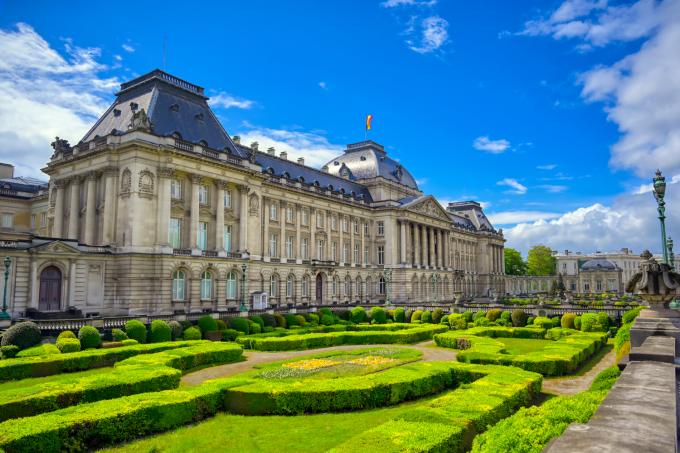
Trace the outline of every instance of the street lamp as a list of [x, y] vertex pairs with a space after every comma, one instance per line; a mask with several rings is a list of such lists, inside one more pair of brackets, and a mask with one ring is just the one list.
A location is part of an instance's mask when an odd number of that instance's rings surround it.
[[246, 280], [247, 264], [243, 263], [241, 267], [242, 268], [241, 289], [241, 300], [239, 309], [242, 313], [248, 311], [248, 308], [246, 306]]
[[386, 305], [388, 305], [391, 303], [390, 298], [391, 285], [392, 271], [391, 269], [387, 269], [383, 272], [385, 273], [386, 287]]
[[658, 205], [658, 210], [661, 229], [663, 260], [664, 264], [669, 264], [668, 253], [668, 245], [666, 240], [665, 221], [665, 203], [664, 198], [666, 186], [665, 177], [663, 177], [660, 170], [657, 170], [654, 178], [653, 179], [653, 185], [654, 191], [653, 193]]
[[9, 272], [11, 263], [11, 259], [8, 255], [4, 260], [5, 271], [4, 274], [4, 290], [3, 299], [2, 312], [0, 312], [0, 319], [10, 319], [10, 315], [7, 312], [7, 291]]

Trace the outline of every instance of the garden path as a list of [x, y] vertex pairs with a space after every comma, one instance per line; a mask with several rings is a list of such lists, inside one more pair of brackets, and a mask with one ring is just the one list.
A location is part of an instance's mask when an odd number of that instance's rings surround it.
[[579, 393], [588, 390], [593, 381], [598, 374], [605, 369], [615, 365], [616, 352], [612, 347], [611, 350], [601, 357], [598, 363], [585, 373], [583, 375], [571, 377], [563, 377], [552, 379], [547, 379], [543, 381], [542, 390], [545, 393], [549, 393], [559, 395], [569, 395]]
[[181, 384], [189, 386], [197, 385], [207, 380], [212, 379], [226, 377], [252, 370], [257, 365], [278, 361], [291, 359], [303, 356], [330, 351], [363, 349], [377, 347], [406, 347], [420, 350], [423, 354], [422, 361], [447, 361], [456, 360], [456, 351], [447, 349], [433, 347], [434, 342], [431, 340], [411, 345], [380, 344], [376, 345], [348, 345], [295, 351], [267, 352], [244, 350], [245, 361], [207, 368], [186, 374], [182, 379]]

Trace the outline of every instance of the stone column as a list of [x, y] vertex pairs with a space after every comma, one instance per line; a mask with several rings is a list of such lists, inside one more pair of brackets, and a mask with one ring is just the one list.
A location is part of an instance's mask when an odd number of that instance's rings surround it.
[[224, 240], [224, 200], [225, 192], [228, 188], [228, 183], [225, 181], [217, 181], [216, 219], [215, 234], [215, 248], [218, 252], [218, 254], [226, 255]]
[[282, 201], [279, 208], [280, 210], [279, 220], [281, 228], [280, 229], [280, 254], [281, 262], [285, 263], [287, 258], [286, 251], [286, 220], [287, 214], [286, 212], [287, 208], [286, 202]]
[[420, 244], [421, 252], [422, 259], [421, 260], [422, 265], [426, 267], [429, 265], [428, 256], [428, 250], [427, 233], [425, 224], [420, 226], [421, 234], [421, 240]]
[[239, 225], [239, 251], [242, 253], [247, 250], [247, 233], [248, 201], [248, 190], [247, 186], [239, 186], [240, 200]]
[[419, 228], [418, 224], [412, 224], [413, 238], [413, 255], [414, 265], [419, 266], [421, 261], [420, 258], [421, 253], [420, 248], [420, 239]]
[[270, 215], [269, 210], [269, 199], [262, 197], [263, 217], [263, 256], [267, 261], [270, 257], [269, 241], [269, 219]]
[[344, 217], [342, 214], [338, 216], [338, 238], [339, 236], [338, 244], [339, 262], [344, 265], [345, 260], [343, 254], [344, 249], [343, 246], [343, 227]]
[[331, 248], [332, 237], [331, 224], [331, 214], [330, 210], [325, 212], [324, 220], [326, 228], [326, 238], [327, 236], [326, 245], [326, 251], [325, 249], [326, 260], [331, 260], [331, 252], [330, 254]]
[[58, 180], [54, 182], [56, 189], [56, 193], [54, 211], [54, 215], [52, 236], [60, 239], [63, 235], [64, 205], [64, 200], [65, 180]]
[[86, 245], [94, 245], [96, 234], [96, 193], [97, 179], [98, 175], [94, 172], [90, 172], [87, 176], [86, 212], [85, 222], [84, 241]]
[[202, 178], [198, 175], [193, 175], [191, 179], [192, 183], [191, 203], [190, 210], [190, 217], [189, 242], [191, 250], [196, 250], [198, 247], [197, 235], [200, 216], [199, 191], [199, 187], [202, 182]]
[[429, 232], [429, 264], [432, 268], [436, 267], [436, 262], [434, 240], [434, 229], [430, 227], [428, 228]]
[[308, 255], [310, 259], [319, 259], [316, 255], [317, 248], [316, 247], [316, 239], [315, 235], [316, 231], [316, 212], [314, 208], [309, 208], [309, 213], [310, 235], [310, 242], [308, 245]]
[[[174, 175], [174, 170], [171, 168], [163, 167], [158, 170], [159, 181], [158, 186], [157, 231], [157, 236], [156, 241], [159, 246], [164, 247], [169, 247], [169, 223], [171, 215], [171, 179]], [[105, 197], [109, 197], [109, 177], [107, 174], [106, 181]], [[106, 229], [107, 215], [107, 208], [108, 202], [105, 198], [104, 226]]]
[[364, 254], [365, 246], [365, 235], [364, 222], [359, 220], [360, 236], [360, 262], [362, 266], [365, 266]]
[[[354, 252], [355, 246], [354, 222], [359, 220], [354, 219], [350, 216], [348, 219], [349, 224], [350, 240], [350, 261], [352, 268], [357, 264], [355, 258]], [[361, 252], [359, 257], [361, 259]]]
[[68, 239], [78, 240], [79, 213], [80, 209], [80, 176], [76, 176], [71, 179], [70, 190], [69, 220], [68, 227]]
[[405, 221], [401, 221], [400, 226], [400, 258], [401, 264], [406, 264], [407, 261], [406, 256], [406, 223]]
[[295, 215], [295, 223], [296, 231], [295, 246], [294, 244], [296, 262], [300, 263], [303, 258], [301, 251], [301, 229], [302, 205], [295, 205], [296, 212]]

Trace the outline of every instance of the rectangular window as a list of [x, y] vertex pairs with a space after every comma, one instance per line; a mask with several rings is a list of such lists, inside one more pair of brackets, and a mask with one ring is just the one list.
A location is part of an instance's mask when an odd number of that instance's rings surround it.
[[377, 224], [377, 235], [380, 236], [384, 236], [384, 222], [382, 221], [378, 221]]
[[30, 226], [31, 230], [34, 230], [36, 226], [36, 215], [34, 214], [32, 214], [30, 220]]
[[348, 252], [348, 245], [347, 243], [343, 243], [342, 250], [342, 262], [344, 263], [348, 262], [348, 257], [349, 259]]
[[199, 222], [198, 228], [197, 247], [201, 250], [207, 250], [208, 227], [208, 222]]
[[363, 231], [365, 236], [368, 236], [369, 232], [369, 227], [368, 223], [364, 223], [363, 226]]
[[278, 245], [278, 235], [273, 233], [271, 235], [270, 233], [269, 248], [269, 255], [272, 257], [277, 257]]
[[177, 218], [171, 218], [169, 224], [169, 238], [168, 238], [170, 246], [176, 249], [181, 248], [181, 219]]
[[309, 297], [309, 281], [307, 277], [303, 277], [302, 284], [302, 297]]
[[360, 246], [357, 244], [355, 244], [353, 254], [354, 252], [354, 257], [353, 262], [358, 264], [359, 262], [360, 264]]
[[331, 241], [331, 260], [333, 261], [337, 261], [337, 244], [334, 240], [332, 243]]
[[224, 225], [224, 249], [229, 252], [231, 249], [232, 227], [231, 225]]
[[307, 208], [303, 208], [302, 211], [302, 225], [303, 225], [307, 226], [309, 223], [309, 211]]
[[293, 223], [294, 221], [294, 212], [295, 214], [293, 207], [289, 206], [286, 209], [286, 221], [290, 223]]
[[348, 232], [348, 222], [347, 218], [343, 217], [342, 220], [342, 231], [344, 232]]
[[232, 206], [232, 194], [230, 190], [226, 190], [224, 193], [224, 208], [231, 208]]
[[294, 257], [293, 254], [293, 243], [294, 239], [293, 236], [288, 236], [286, 240], [285, 250], [286, 252], [286, 258], [290, 259]]
[[359, 224], [355, 219], [353, 222], [353, 228], [354, 234], [359, 234]]
[[181, 200], [182, 196], [182, 184], [180, 180], [174, 179], [171, 182], [171, 198], [177, 200]]
[[273, 201], [270, 204], [270, 210], [269, 208], [270, 214], [270, 220], [274, 220], [274, 221], [278, 220], [278, 203]]
[[286, 295], [288, 298], [292, 298], [294, 294], [294, 281], [292, 277], [287, 278], [286, 291]]
[[324, 240], [318, 240], [317, 243], [317, 259], [321, 261], [324, 259], [324, 252], [325, 244]]
[[47, 217], [46, 212], [42, 212], [40, 215], [40, 227], [45, 227], [47, 223]]
[[368, 265], [369, 263], [370, 254], [370, 250], [368, 246], [367, 245], [364, 249], [364, 264]]
[[208, 187], [204, 185], [200, 185], [199, 188], [199, 204], [202, 205], [207, 205], [209, 204], [208, 191]]
[[384, 246], [380, 245], [377, 248], [377, 254], [378, 264], [380, 265], [384, 265]]
[[608, 282], [608, 290], [610, 291], [614, 291], [617, 289], [616, 286], [616, 281], [613, 279], [609, 279]]
[[317, 212], [316, 217], [316, 221], [317, 227], [322, 228], [323, 228], [324, 222], [323, 214], [321, 212]]
[[597, 292], [601, 292], [603, 291], [603, 287], [602, 282], [601, 280], [597, 280], [596, 283], [596, 290]]
[[334, 232], [337, 228], [337, 218], [334, 216], [332, 216], [331, 219], [331, 228]]
[[308, 239], [306, 238], [302, 238], [301, 243], [301, 258], [305, 260], [309, 258], [308, 247]]
[[2, 228], [12, 228], [13, 224], [13, 218], [14, 218], [13, 214], [8, 213], [4, 213], [3, 215], [2, 213], [2, 222], [1, 224]]

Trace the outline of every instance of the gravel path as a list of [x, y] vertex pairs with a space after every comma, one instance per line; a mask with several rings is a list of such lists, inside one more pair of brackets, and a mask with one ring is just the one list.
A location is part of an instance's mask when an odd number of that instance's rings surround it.
[[595, 366], [583, 375], [571, 378], [567, 376], [562, 378], [543, 380], [542, 391], [545, 393], [550, 393], [560, 395], [569, 395], [579, 393], [588, 390], [595, 377], [603, 370], [614, 365], [616, 355], [613, 347], [608, 353], [603, 356]]
[[207, 380], [230, 376], [251, 370], [257, 365], [283, 360], [291, 359], [323, 352], [343, 350], [352, 350], [379, 347], [397, 347], [417, 349], [423, 353], [422, 361], [451, 361], [456, 360], [456, 350], [439, 348], [430, 347], [434, 344], [432, 340], [412, 345], [396, 345], [392, 344], [368, 345], [349, 345], [298, 351], [266, 352], [244, 350], [245, 361], [227, 364], [208, 368], [187, 374], [181, 380], [182, 385], [192, 386], [197, 385]]

